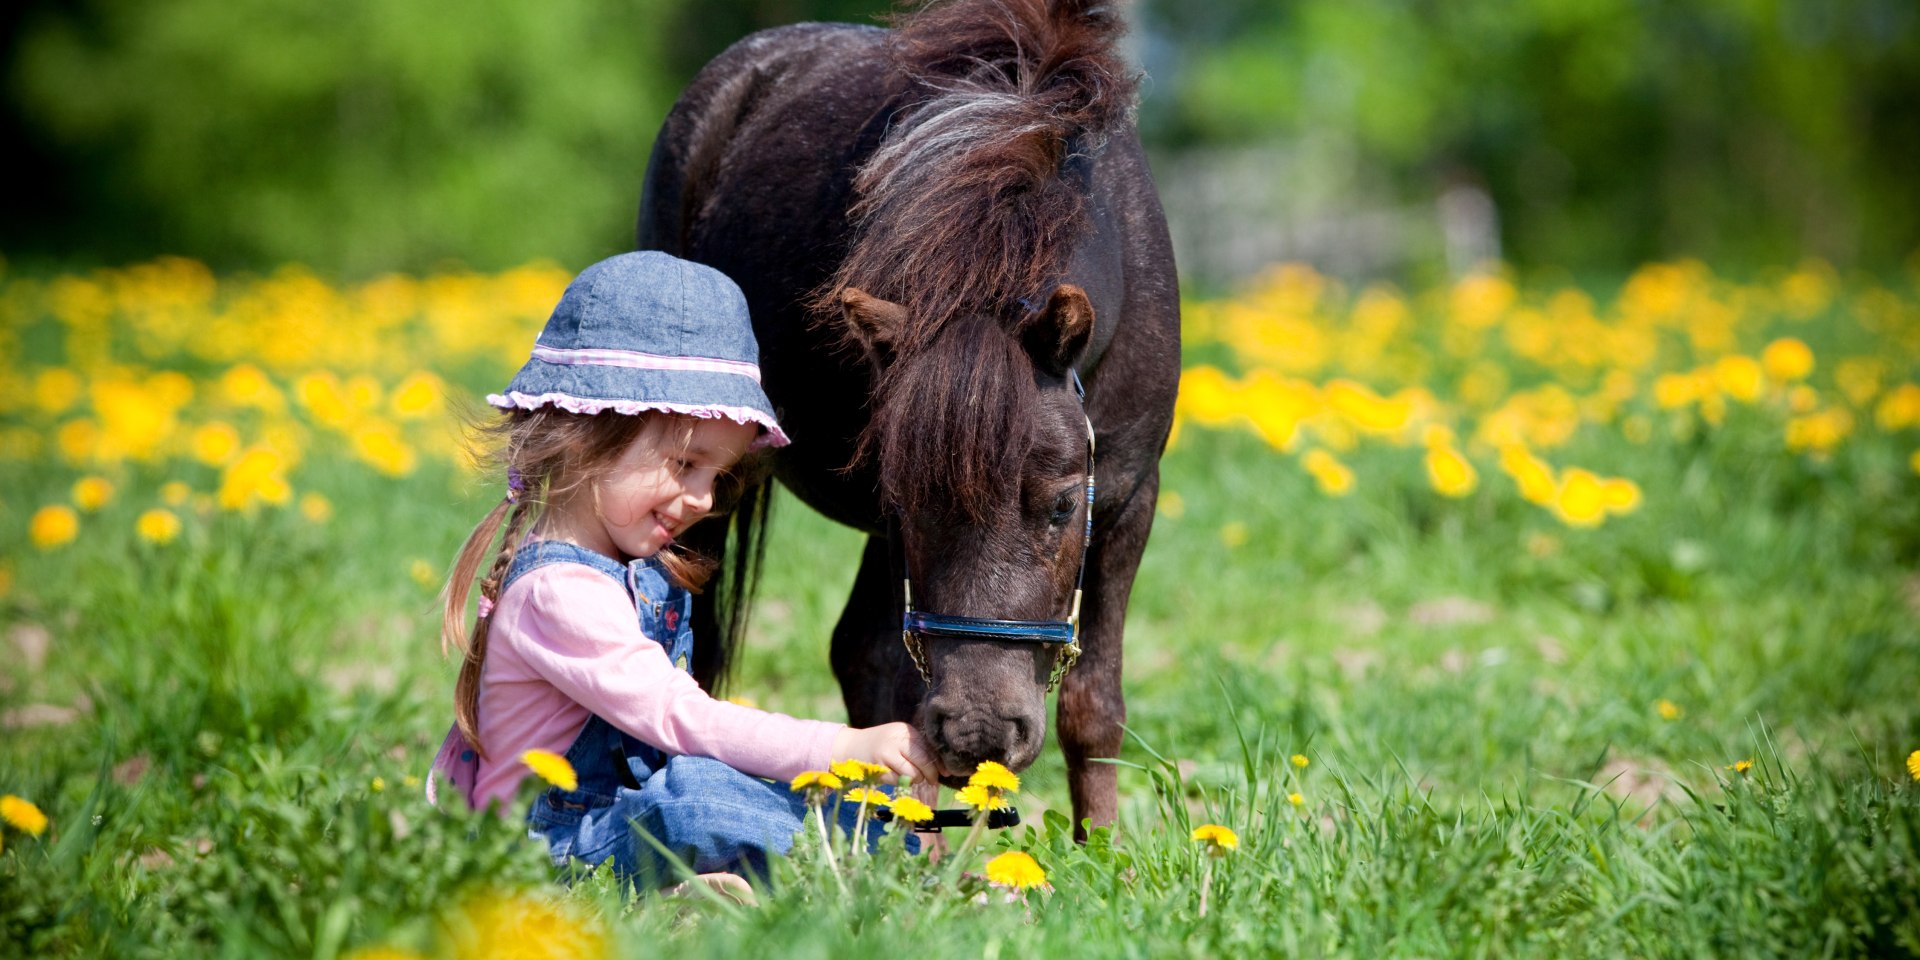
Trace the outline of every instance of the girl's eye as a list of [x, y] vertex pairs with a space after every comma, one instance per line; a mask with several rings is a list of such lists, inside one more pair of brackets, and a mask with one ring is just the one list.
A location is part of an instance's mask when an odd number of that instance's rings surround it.
[[1071, 519], [1078, 497], [1078, 490], [1061, 493], [1056, 499], [1050, 519], [1051, 526], [1061, 526], [1065, 524]]

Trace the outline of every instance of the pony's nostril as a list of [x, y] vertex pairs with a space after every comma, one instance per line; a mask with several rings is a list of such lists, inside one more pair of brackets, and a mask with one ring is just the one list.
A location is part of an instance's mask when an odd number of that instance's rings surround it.
[[1023, 715], [1009, 718], [1010, 733], [1011, 735], [1008, 744], [1009, 748], [1026, 744], [1030, 736], [1031, 724]]

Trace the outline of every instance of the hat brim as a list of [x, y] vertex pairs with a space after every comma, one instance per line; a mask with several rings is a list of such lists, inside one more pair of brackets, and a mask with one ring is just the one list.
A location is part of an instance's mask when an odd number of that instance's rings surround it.
[[783, 447], [791, 443], [771, 411], [771, 404], [761, 387], [751, 378], [737, 374], [692, 370], [661, 370], [589, 365], [557, 364], [530, 358], [503, 393], [487, 396], [487, 403], [502, 409], [535, 409], [550, 405], [576, 413], [593, 414], [610, 411], [630, 415], [659, 411], [710, 419], [723, 418], [762, 429], [750, 448]]

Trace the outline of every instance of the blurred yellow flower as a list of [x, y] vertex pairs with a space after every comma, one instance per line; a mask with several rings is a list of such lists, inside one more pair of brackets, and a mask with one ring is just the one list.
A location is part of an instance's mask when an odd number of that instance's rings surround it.
[[1429, 482], [1436, 491], [1445, 496], [1456, 498], [1467, 496], [1477, 487], [1477, 471], [1463, 454], [1449, 446], [1437, 445], [1428, 448], [1425, 458], [1425, 466]]
[[166, 544], [175, 539], [181, 530], [181, 522], [174, 513], [165, 509], [155, 508], [143, 512], [136, 521], [136, 533], [142, 539], [153, 544]]
[[1875, 410], [1876, 424], [1883, 430], [1891, 432], [1914, 426], [1920, 426], [1920, 384], [1904, 383], [1884, 394]]
[[1784, 337], [1773, 341], [1764, 348], [1761, 355], [1761, 363], [1769, 377], [1777, 382], [1788, 382], [1803, 379], [1811, 373], [1815, 363], [1813, 351], [1802, 341], [1793, 337]]
[[48, 818], [35, 804], [20, 797], [9, 794], [0, 797], [0, 819], [14, 828], [36, 837], [41, 836], [47, 828]]
[[1823, 455], [1832, 451], [1853, 431], [1853, 418], [1844, 408], [1832, 407], [1819, 412], [1791, 418], [1786, 425], [1785, 444], [1788, 450]]
[[52, 368], [40, 372], [35, 378], [33, 388], [33, 399], [37, 408], [46, 414], [58, 414], [66, 411], [78, 401], [84, 389], [84, 384], [80, 376], [72, 370], [61, 368]]
[[1715, 362], [1712, 370], [1714, 385], [1728, 396], [1745, 403], [1753, 402], [1761, 397], [1764, 386], [1764, 372], [1760, 363], [1749, 357], [1741, 355], [1728, 355]]
[[1177, 411], [1202, 426], [1219, 427], [1229, 424], [1242, 413], [1237, 397], [1238, 385], [1217, 367], [1201, 364], [1184, 370], [1181, 375], [1176, 402]]
[[64, 505], [51, 505], [40, 508], [29, 521], [29, 539], [39, 549], [49, 549], [72, 542], [77, 536], [79, 527], [78, 516], [73, 509]]
[[933, 810], [924, 803], [910, 796], [899, 796], [892, 801], [890, 808], [895, 819], [913, 823], [923, 823], [933, 818]]
[[223, 469], [216, 501], [223, 510], [240, 510], [258, 501], [279, 506], [291, 500], [292, 490], [285, 476], [286, 458], [278, 452], [259, 445], [248, 449]]
[[1218, 535], [1220, 542], [1230, 550], [1244, 545], [1249, 540], [1249, 532], [1246, 524], [1240, 521], [1229, 521], [1220, 528]]
[[264, 372], [251, 363], [243, 363], [229, 369], [221, 376], [218, 385], [224, 399], [235, 406], [255, 408], [269, 413], [278, 412], [284, 408], [284, 398]]
[[1306, 755], [1295, 753], [1290, 758], [1291, 764], [1296, 768], [1303, 769], [1307, 767], [1311, 761]]
[[223, 422], [214, 422], [199, 426], [191, 436], [190, 445], [194, 458], [210, 466], [224, 466], [238, 454], [242, 442], [239, 432], [230, 424]]
[[56, 442], [65, 461], [76, 465], [92, 461], [100, 444], [100, 432], [97, 424], [92, 420], [78, 419], [63, 424], [56, 433]]
[[440, 412], [443, 406], [445, 389], [441, 380], [430, 372], [420, 371], [410, 375], [395, 388], [390, 403], [393, 415], [402, 420], [415, 420]]
[[1288, 794], [1288, 800], [1290, 804], [1296, 807], [1304, 807], [1305, 803], [1304, 796], [1298, 792], [1292, 792]]
[[433, 564], [424, 559], [414, 558], [409, 565], [409, 577], [423, 587], [431, 587], [436, 585], [439, 580], [438, 574]]
[[1920, 750], [1915, 750], [1907, 756], [1906, 765], [1907, 769], [1914, 780], [1920, 781]]
[[989, 882], [1022, 890], [1045, 884], [1047, 874], [1029, 854], [1019, 851], [1011, 851], [992, 858], [986, 865], [986, 875]]
[[91, 474], [76, 481], [71, 490], [71, 497], [75, 505], [81, 510], [87, 512], [96, 512], [111, 500], [115, 491], [114, 485], [103, 477]]
[[446, 921], [448, 956], [463, 958], [508, 958], [512, 960], [605, 960], [612, 955], [611, 940], [601, 921], [585, 908], [552, 900], [536, 893], [507, 893], [480, 896], [468, 901]]
[[355, 428], [351, 436], [355, 455], [388, 476], [403, 476], [413, 471], [416, 465], [416, 455], [391, 424], [368, 420]]
[[1665, 699], [1658, 699], [1655, 704], [1655, 710], [1661, 719], [1669, 721], [1677, 720], [1684, 715], [1684, 710], [1672, 701]]
[[1606, 509], [1609, 513], [1622, 515], [1630, 513], [1637, 509], [1642, 499], [1641, 491], [1637, 484], [1626, 478], [1614, 477], [1603, 480], [1603, 496]]
[[1546, 505], [1553, 503], [1558, 493], [1558, 488], [1550, 465], [1533, 454], [1523, 445], [1515, 444], [1501, 448], [1499, 466], [1516, 484], [1523, 499], [1535, 504]]
[[299, 501], [299, 509], [303, 517], [313, 524], [320, 524], [327, 522], [333, 516], [333, 507], [329, 499], [324, 495], [317, 492], [309, 492], [302, 495]]
[[1663, 409], [1674, 409], [1688, 405], [1698, 400], [1698, 380], [1689, 374], [1679, 373], [1665, 373], [1656, 378], [1653, 389], [1653, 393], [1656, 404]]
[[1605, 482], [1592, 472], [1579, 468], [1569, 468], [1562, 475], [1552, 506], [1554, 513], [1566, 524], [1577, 527], [1597, 527], [1605, 517], [1608, 502]]
[[1727, 766], [1726, 769], [1742, 775], [1748, 773], [1754, 762], [1750, 759], [1743, 759]]
[[295, 381], [294, 388], [295, 397], [317, 423], [335, 429], [344, 429], [351, 419], [352, 414], [337, 376], [329, 371], [307, 373]]
[[1218, 824], [1205, 824], [1194, 829], [1191, 835], [1192, 840], [1206, 845], [1209, 853], [1217, 856], [1236, 849], [1239, 844], [1238, 836], [1232, 829]]
[[576, 772], [570, 763], [564, 756], [546, 750], [530, 749], [521, 753], [520, 759], [532, 772], [551, 785], [565, 791], [578, 790], [578, 780]]
[[1354, 488], [1355, 480], [1353, 471], [1327, 451], [1317, 448], [1307, 452], [1302, 459], [1303, 466], [1314, 479], [1320, 491], [1331, 496], [1344, 496]]
[[190, 487], [186, 483], [179, 481], [170, 481], [162, 485], [159, 492], [161, 501], [168, 506], [178, 507], [186, 503], [192, 492]]

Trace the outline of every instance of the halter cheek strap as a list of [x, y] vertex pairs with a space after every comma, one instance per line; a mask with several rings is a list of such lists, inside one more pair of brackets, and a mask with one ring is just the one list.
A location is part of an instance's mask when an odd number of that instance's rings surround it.
[[1077, 371], [1070, 371], [1070, 381], [1081, 406], [1087, 433], [1086, 513], [1080, 562], [1067, 620], [1004, 620], [922, 612], [914, 610], [910, 575], [903, 577], [903, 643], [924, 681], [931, 687], [932, 680], [924, 646], [926, 638], [966, 639], [1016, 643], [1032, 643], [1057, 647], [1047, 686], [1049, 692], [1055, 690], [1082, 653], [1079, 641], [1080, 610], [1087, 559], [1090, 549], [1096, 488], [1095, 467], [1095, 431], [1085, 412], [1085, 391]]

